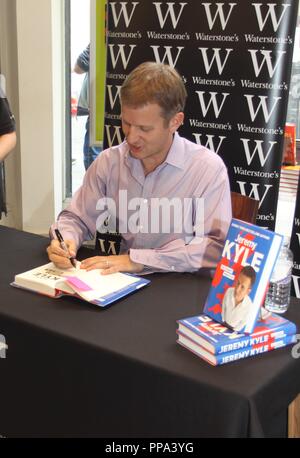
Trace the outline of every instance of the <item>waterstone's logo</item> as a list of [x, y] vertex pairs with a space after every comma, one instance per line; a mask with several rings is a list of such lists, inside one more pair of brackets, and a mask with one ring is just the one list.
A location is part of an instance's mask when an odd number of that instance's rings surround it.
[[198, 237], [202, 238], [204, 233], [204, 198], [181, 198], [177, 197], [171, 198], [141, 198], [137, 197], [128, 199], [128, 195], [127, 190], [120, 190], [118, 196], [118, 200], [107, 197], [99, 199], [97, 203], [96, 210], [100, 212], [96, 222], [97, 231], [101, 233], [109, 231], [110, 232], [130, 233], [135, 234], [141, 233], [146, 234], [183, 234], [188, 237]]
[[6, 352], [8, 348], [7, 343], [6, 345], [6, 340], [4, 336], [0, 334], [0, 359], [5, 359], [6, 357]]
[[296, 334], [296, 342], [297, 342], [293, 347], [291, 352], [292, 356], [294, 359], [298, 359], [300, 356], [300, 334]]
[[128, 2], [120, 2], [117, 6], [117, 2], [110, 2], [109, 5], [111, 11], [112, 17], [114, 24], [115, 29], [119, 26], [119, 21], [121, 26], [123, 20], [123, 24], [125, 24], [126, 28], [129, 28], [132, 20], [135, 14], [136, 9], [140, 3], [141, 2], [133, 2], [127, 7]]

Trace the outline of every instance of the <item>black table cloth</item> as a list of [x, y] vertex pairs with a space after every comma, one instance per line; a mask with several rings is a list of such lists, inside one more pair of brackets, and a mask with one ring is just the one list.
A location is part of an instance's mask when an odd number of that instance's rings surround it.
[[[0, 436], [13, 437], [64, 437], [149, 438], [252, 437], [285, 436], [287, 423], [287, 407], [300, 391], [300, 361], [291, 356], [292, 346], [215, 368], [176, 344], [176, 320], [201, 313], [212, 280], [202, 274], [185, 274], [171, 273], [150, 275], [151, 285], [104, 310], [72, 297], [54, 299], [14, 288], [10, 284], [16, 274], [48, 262], [45, 249], [48, 243], [46, 238], [11, 229], [0, 227], [1, 276], [0, 281], [0, 333], [5, 336], [8, 347], [6, 359], [0, 359], [0, 385], [1, 399]], [[286, 317], [297, 323], [300, 330], [300, 301], [293, 299]], [[80, 253], [82, 257], [90, 255], [90, 250], [85, 249]]]

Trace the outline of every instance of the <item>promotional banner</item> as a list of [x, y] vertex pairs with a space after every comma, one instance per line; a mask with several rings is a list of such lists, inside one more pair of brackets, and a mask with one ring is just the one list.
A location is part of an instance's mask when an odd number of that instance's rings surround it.
[[294, 256], [294, 265], [292, 275], [292, 281], [291, 294], [296, 297], [300, 299], [300, 182], [299, 180], [298, 185], [297, 197], [296, 204], [291, 241], [290, 246], [291, 250]]
[[165, 2], [147, 1], [108, 1], [108, 34], [104, 147], [114, 145], [122, 141], [119, 92], [126, 75], [141, 62], [154, 61], [169, 64], [180, 72], [187, 87], [188, 95], [184, 124], [178, 133], [195, 142], [208, 147], [221, 156], [227, 165], [232, 190], [255, 198], [260, 201], [257, 224], [274, 229], [279, 185], [280, 172], [295, 29], [298, 10], [298, 1], [292, 0], [269, 2], [265, 0], [258, 2], [245, 0], [216, 2], [207, 2], [198, 0]]

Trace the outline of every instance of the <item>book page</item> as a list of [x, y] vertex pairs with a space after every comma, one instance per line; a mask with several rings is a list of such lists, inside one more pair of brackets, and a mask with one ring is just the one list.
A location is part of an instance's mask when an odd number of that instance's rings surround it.
[[113, 296], [125, 291], [125, 294], [127, 288], [132, 289], [132, 285], [136, 284], [136, 290], [147, 283], [147, 281], [141, 283], [141, 278], [124, 273], [118, 273], [102, 276], [100, 268], [90, 271], [80, 270], [80, 261], [77, 261], [76, 269], [72, 267], [64, 270], [57, 267], [52, 262], [30, 270], [15, 276], [14, 286], [34, 291], [54, 297], [59, 296], [61, 292], [79, 296], [83, 299], [89, 302], [97, 302], [100, 304], [112, 299], [108, 296]]
[[83, 298], [88, 301], [98, 300], [101, 301], [101, 298], [114, 293], [135, 283], [139, 283], [140, 278], [121, 273], [116, 273], [104, 276], [100, 274], [102, 270], [96, 269], [91, 271], [79, 270], [74, 270], [74, 274], [68, 272], [68, 281], [75, 291]]
[[15, 285], [21, 287], [39, 292], [53, 296], [57, 295], [56, 294], [56, 289], [70, 294], [74, 294], [73, 289], [69, 286], [65, 280], [65, 275], [71, 275], [78, 270], [73, 267], [69, 269], [63, 270], [58, 268], [51, 262], [41, 266], [19, 274], [15, 276]]

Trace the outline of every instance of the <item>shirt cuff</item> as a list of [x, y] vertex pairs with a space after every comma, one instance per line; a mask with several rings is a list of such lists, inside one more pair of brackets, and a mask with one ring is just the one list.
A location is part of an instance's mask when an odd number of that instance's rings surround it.
[[134, 249], [130, 248], [129, 253], [130, 259], [134, 262], [139, 263], [144, 265], [145, 271], [158, 272], [164, 271], [164, 272], [168, 271], [173, 272], [177, 271], [175, 265], [166, 266], [166, 263], [160, 259], [160, 254], [153, 249]]

